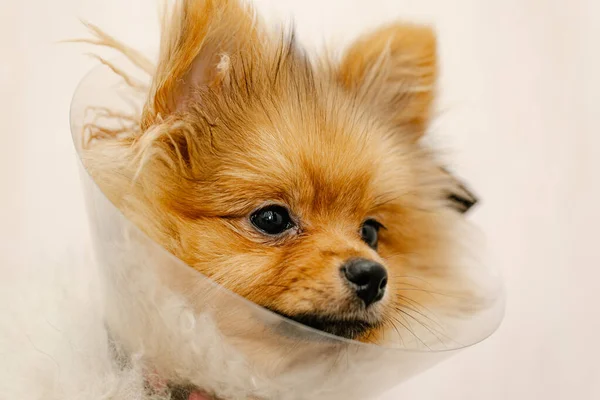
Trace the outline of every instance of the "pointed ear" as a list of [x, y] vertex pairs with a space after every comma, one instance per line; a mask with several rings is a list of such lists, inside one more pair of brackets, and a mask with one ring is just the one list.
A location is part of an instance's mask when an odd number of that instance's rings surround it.
[[467, 213], [471, 209], [479, 202], [479, 199], [465, 183], [445, 168], [441, 168], [440, 171], [441, 175], [447, 180], [448, 184], [447, 189], [445, 194], [448, 205], [453, 209], [463, 214]]
[[142, 118], [142, 129], [145, 129], [176, 111], [184, 110], [196, 91], [202, 88], [218, 86], [227, 78], [230, 57], [250, 46], [257, 36], [252, 9], [236, 0], [176, 0], [170, 11], [164, 14], [159, 60]]
[[397, 124], [413, 134], [415, 141], [423, 135], [429, 123], [432, 105], [434, 98], [437, 73], [436, 56], [436, 40], [434, 32], [428, 27], [411, 25], [396, 24], [381, 29], [358, 39], [349, 49], [343, 58], [338, 71], [338, 79], [347, 89], [355, 92], [383, 112]]

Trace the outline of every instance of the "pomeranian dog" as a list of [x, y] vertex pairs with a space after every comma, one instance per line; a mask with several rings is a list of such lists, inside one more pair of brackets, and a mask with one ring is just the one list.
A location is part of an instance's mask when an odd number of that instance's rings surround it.
[[[339, 58], [327, 55], [312, 59], [295, 40], [293, 32], [268, 30], [249, 7], [235, 0], [180, 0], [165, 21], [158, 60], [143, 110], [132, 130], [116, 135], [101, 130], [84, 152], [84, 162], [109, 199], [155, 241], [196, 270], [234, 292], [278, 314], [324, 332], [359, 341], [381, 343], [404, 314], [417, 316], [417, 311], [440, 306], [431, 301], [431, 286], [459, 294], [470, 290], [457, 271], [455, 227], [475, 201], [473, 195], [451, 175], [422, 140], [432, 119], [437, 73], [435, 33], [428, 27], [395, 23], [358, 38]], [[456, 313], [469, 311], [463, 304]], [[120, 49], [135, 58], [133, 51]]]

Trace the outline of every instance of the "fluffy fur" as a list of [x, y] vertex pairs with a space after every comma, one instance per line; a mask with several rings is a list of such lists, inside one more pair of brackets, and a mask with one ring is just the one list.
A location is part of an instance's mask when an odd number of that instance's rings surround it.
[[[105, 194], [143, 232], [189, 266], [236, 293], [260, 305], [289, 316], [313, 315], [345, 321], [359, 318], [371, 327], [352, 338], [367, 342], [403, 345], [407, 337], [426, 346], [441, 339], [437, 333], [438, 315], [467, 316], [482, 306], [461, 264], [464, 260], [457, 236], [464, 219], [448, 201], [448, 196], [462, 190], [422, 141], [431, 118], [437, 74], [435, 36], [430, 28], [396, 23], [367, 34], [351, 45], [339, 61], [327, 55], [311, 60], [294, 39], [293, 31], [269, 31], [248, 7], [234, 0], [178, 1], [165, 18], [159, 60], [155, 69], [137, 54], [96, 29], [102, 43], [119, 49], [152, 76], [142, 114], [128, 116], [109, 111], [125, 128], [115, 129], [91, 124], [92, 135], [83, 152], [84, 163]], [[358, 305], [340, 279], [339, 268], [346, 260], [359, 257], [377, 261], [386, 267], [390, 278], [385, 298], [367, 309]], [[264, 204], [282, 204], [290, 210], [297, 226], [285, 235], [274, 238], [255, 231], [248, 216]], [[176, 352], [147, 348], [164, 375], [176, 377], [194, 369], [192, 364], [177, 364], [176, 357], [185, 358], [184, 342]], [[360, 239], [359, 228], [368, 217], [383, 223], [378, 250], [371, 249]], [[197, 375], [182, 377], [229, 398], [236, 398], [235, 385], [226, 393], [213, 383], [227, 378], [221, 370], [217, 377], [204, 372], [201, 383]], [[136, 339], [146, 343], [169, 336], [168, 332], [136, 330]], [[144, 88], [114, 67], [133, 88]], [[230, 360], [236, 357], [225, 351], [217, 359]], [[208, 357], [199, 353], [192, 362]], [[114, 319], [124, 323], [125, 313]], [[148, 313], [146, 322], [151, 325], [152, 313]]]

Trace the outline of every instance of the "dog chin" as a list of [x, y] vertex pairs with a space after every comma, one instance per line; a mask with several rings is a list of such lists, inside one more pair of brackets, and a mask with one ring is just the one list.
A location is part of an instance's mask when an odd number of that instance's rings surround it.
[[310, 313], [288, 314], [271, 309], [271, 311], [285, 318], [296, 322], [316, 330], [342, 338], [356, 340], [364, 336], [381, 327], [382, 323], [380, 321], [376, 321], [358, 318], [345, 318], [337, 316], [318, 314], [320, 313]]

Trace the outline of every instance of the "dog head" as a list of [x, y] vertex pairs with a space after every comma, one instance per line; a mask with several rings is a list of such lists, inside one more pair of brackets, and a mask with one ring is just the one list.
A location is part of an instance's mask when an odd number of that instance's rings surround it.
[[148, 234], [189, 265], [229, 289], [277, 313], [328, 333], [365, 341], [378, 341], [386, 331], [412, 325], [410, 319], [425, 325], [422, 315], [431, 303], [431, 285], [454, 285], [452, 228], [459, 216], [447, 199], [457, 193], [458, 186], [421, 142], [430, 121], [436, 81], [436, 49], [434, 33], [427, 27], [394, 24], [365, 35], [351, 45], [340, 60], [329, 58], [311, 59], [295, 41], [293, 33], [268, 32], [250, 10], [236, 1], [188, 1], [179, 1], [164, 28], [159, 61], [141, 119], [139, 132], [122, 141], [122, 154], [137, 166], [130, 175], [134, 190], [117, 204]]

